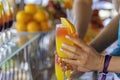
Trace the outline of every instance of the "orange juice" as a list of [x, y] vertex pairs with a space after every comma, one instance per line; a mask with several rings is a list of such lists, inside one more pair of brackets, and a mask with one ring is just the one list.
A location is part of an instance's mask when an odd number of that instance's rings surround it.
[[[69, 58], [67, 55], [61, 52], [60, 50], [60, 48], [62, 48], [62, 43], [66, 43], [67, 44], [73, 45], [74, 44], [65, 38], [66, 35], [74, 36], [75, 34], [74, 33], [71, 33], [70, 29], [68, 27], [62, 27], [62, 25], [58, 25], [56, 29], [56, 48], [57, 48], [57, 54], [59, 57]], [[56, 59], [56, 63], [55, 63], [56, 77], [57, 77], [57, 80], [64, 80], [64, 72], [62, 71], [62, 68], [59, 65], [58, 61], [57, 61], [57, 59]], [[69, 80], [70, 77], [70, 70], [69, 70], [65, 72], [65, 75], [66, 75], [67, 79]], [[56, 57], [57, 58], [57, 57]]]
[[66, 54], [62, 53], [60, 50], [61, 47], [62, 49], [62, 43], [72, 44], [71, 45], [73, 44], [64, 37], [67, 35], [71, 35], [72, 36], [74, 34], [71, 34], [69, 28], [63, 27], [58, 27], [56, 30], [56, 44], [57, 52], [59, 57], [63, 57], [68, 58]]

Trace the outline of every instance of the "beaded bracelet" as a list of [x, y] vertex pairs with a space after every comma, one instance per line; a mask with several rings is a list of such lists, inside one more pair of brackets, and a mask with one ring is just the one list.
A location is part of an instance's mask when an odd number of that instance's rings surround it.
[[108, 73], [107, 68], [108, 70], [109, 63], [112, 57], [113, 56], [107, 55], [105, 56], [104, 67], [102, 73], [102, 79], [100, 80], [105, 80], [106, 78], [106, 74]]

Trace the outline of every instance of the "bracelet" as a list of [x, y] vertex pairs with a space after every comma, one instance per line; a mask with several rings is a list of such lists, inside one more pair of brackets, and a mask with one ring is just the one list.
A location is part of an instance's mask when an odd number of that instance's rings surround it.
[[108, 70], [109, 63], [112, 57], [113, 56], [107, 55], [105, 56], [104, 67], [102, 72], [102, 76], [103, 75], [101, 80], [105, 80], [106, 78], [106, 74], [108, 73], [107, 68]]

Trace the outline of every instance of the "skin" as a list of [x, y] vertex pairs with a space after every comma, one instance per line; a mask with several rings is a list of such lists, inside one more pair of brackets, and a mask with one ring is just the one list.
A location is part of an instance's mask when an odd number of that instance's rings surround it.
[[[79, 37], [79, 38], [84, 39], [85, 36], [87, 31], [88, 25], [89, 24], [92, 13], [92, 6], [91, 8], [92, 4], [92, 0], [74, 0], [73, 8], [73, 12], [75, 20], [74, 22], [76, 23], [74, 24], [76, 28], [77, 33]], [[79, 76], [83, 74], [84, 73], [78, 72], [75, 70], [76, 71], [72, 70], [74, 71], [71, 73], [71, 78], [79, 77]]]
[[[62, 61], [64, 61], [66, 63], [72, 65], [70, 66], [74, 66], [70, 69], [72, 69], [72, 68], [77, 70], [80, 71], [84, 72], [93, 71], [102, 71], [103, 69], [104, 61], [105, 57], [103, 55], [99, 55], [99, 53], [94, 49], [90, 46], [85, 43], [85, 42], [80, 39], [68, 36], [66, 36], [66, 40], [67, 39], [73, 42], [75, 45], [70, 45], [63, 43], [62, 46], [61, 51], [70, 57], [66, 59], [67, 58], [63, 58]], [[110, 62], [108, 69], [108, 71], [113, 72], [120, 73], [120, 67], [119, 67], [120, 65], [119, 60], [120, 62], [120, 57], [117, 57], [113, 56]]]
[[[91, 16], [92, 10], [91, 8], [92, 4], [92, 0], [74, 0], [74, 4], [73, 11], [75, 15], [75, 20], [76, 24], [75, 22], [76, 29], [80, 39], [84, 39], [88, 26]], [[92, 40], [89, 45], [95, 49], [98, 53], [99, 54], [109, 46], [115, 41], [117, 40], [118, 32], [118, 25], [119, 15], [116, 15], [106, 27], [107, 28], [104, 28], [102, 32], [94, 39], [93, 38], [93, 42]], [[81, 76], [81, 72], [80, 72], [76, 70], [71, 74], [71, 78], [74, 78], [79, 76], [80, 74]], [[119, 7], [118, 1], [120, 0], [114, 0], [114, 2], [113, 2], [115, 5], [117, 11], [119, 10], [118, 6]]]
[[[74, 4], [73, 9], [74, 14], [75, 18], [75, 20], [76, 24], [75, 22], [76, 29], [80, 39], [84, 39], [86, 32], [88, 28], [88, 25], [90, 21], [92, 10], [92, 0], [75, 0], [73, 6]], [[100, 52], [102, 51], [110, 45], [116, 40], [117, 40], [118, 26], [119, 15], [116, 15], [106, 27], [93, 41], [91, 41], [89, 45], [90, 45], [94, 48], [99, 52]], [[117, 3], [118, 0], [115, 0], [114, 3]], [[117, 5], [119, 5], [120, 4], [116, 4], [116, 5], [116, 9], [118, 7]], [[104, 45], [99, 45], [99, 44], [103, 44]], [[107, 34], [108, 33], [110, 34]]]
[[74, 20], [76, 28], [78, 35], [79, 33], [79, 38], [84, 39], [85, 35], [87, 31], [88, 26], [92, 12], [92, 6], [91, 8], [92, 4], [92, 0], [74, 0], [73, 9], [74, 16], [75, 18], [75, 22]]
[[118, 32], [118, 27], [119, 15], [115, 16], [107, 26], [98, 34], [96, 38], [93, 39], [93, 41], [91, 41], [89, 45], [91, 46], [99, 52], [101, 52], [109, 46], [115, 41], [117, 40]]
[[[101, 68], [101, 65], [100, 65], [96, 67], [92, 66], [95, 65], [101, 64], [99, 63], [101, 62], [98, 62], [102, 60], [101, 55], [98, 54], [94, 49], [83, 42], [82, 40], [78, 39], [68, 36], [66, 38], [74, 43], [76, 45], [70, 45], [63, 43], [62, 46], [61, 51], [69, 56], [69, 59], [64, 59], [66, 58], [62, 59], [64, 62], [71, 64], [69, 65], [74, 65], [76, 69], [76, 70], [80, 71], [82, 70], [84, 72], [90, 71], [94, 70], [93, 71], [97, 70]], [[104, 63], [104, 58], [103, 61]], [[92, 65], [90, 64], [94, 64]], [[93, 60], [94, 59], [96, 60]]]
[[[98, 54], [102, 54], [100, 52], [101, 52], [115, 41], [117, 40], [117, 36], [119, 35], [117, 35], [118, 31], [118, 25], [119, 15], [117, 15], [117, 16], [113, 18], [111, 22], [110, 22], [106, 28], [105, 27], [103, 31], [101, 31], [101, 33], [94, 39], [93, 40], [89, 45], [94, 48], [97, 52], [99, 52]], [[79, 77], [77, 76], [81, 75], [81, 72], [77, 72], [76, 70], [72, 73], [71, 78]]]

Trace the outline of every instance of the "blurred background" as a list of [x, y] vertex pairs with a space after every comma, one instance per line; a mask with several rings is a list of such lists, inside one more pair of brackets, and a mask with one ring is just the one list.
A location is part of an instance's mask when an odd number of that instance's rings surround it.
[[[64, 17], [68, 19], [74, 24], [73, 7], [74, 0], [0, 0], [0, 80], [56, 80], [55, 76], [54, 65], [54, 61], [55, 41], [55, 28], [56, 24], [60, 24], [60, 17]], [[111, 0], [93, 0], [94, 2], [92, 7], [93, 11], [91, 20], [88, 27], [88, 31], [85, 38], [85, 42], [88, 43], [93, 39], [94, 39], [97, 34], [106, 26], [117, 13], [115, 10]], [[85, 74], [78, 79], [80, 80], [93, 80], [92, 77], [91, 73], [87, 73]], [[117, 43], [115, 42], [113, 45], [106, 49], [104, 53], [106, 53], [106, 54], [110, 52], [115, 48]], [[108, 80], [110, 80], [109, 78], [114, 76], [111, 76], [111, 72], [108, 77]]]

